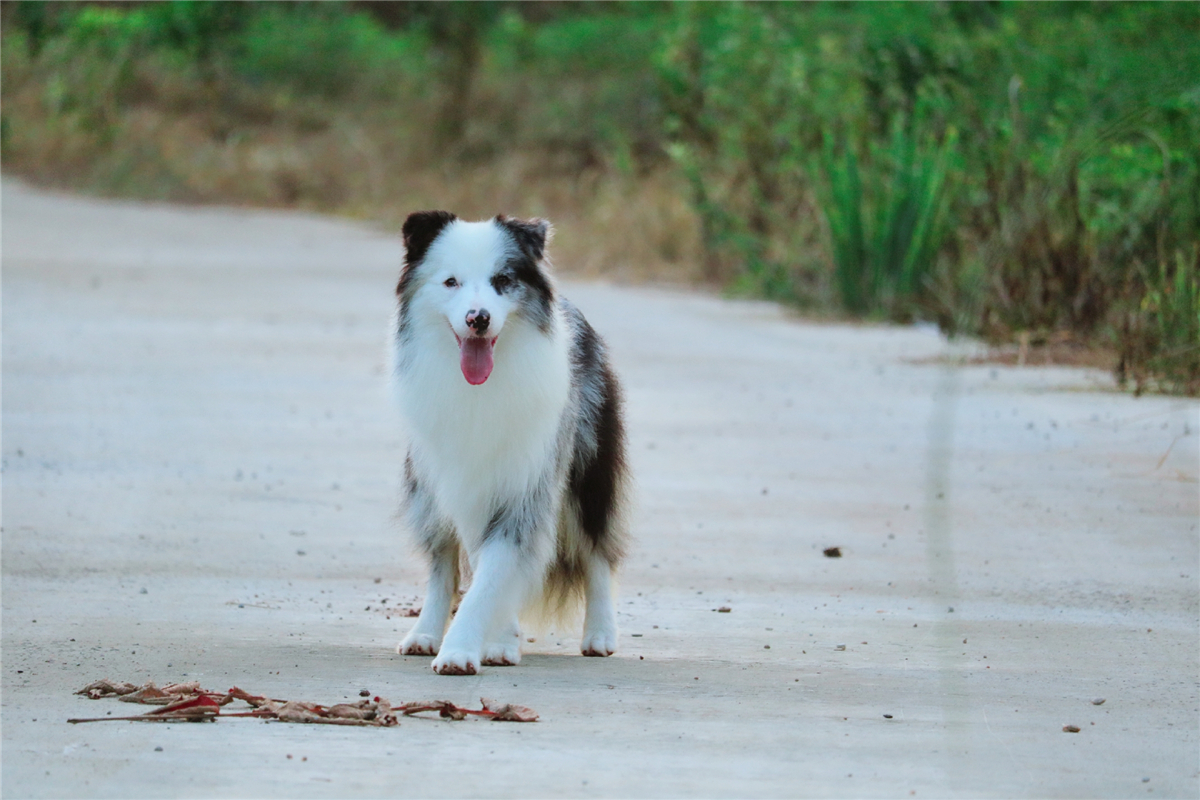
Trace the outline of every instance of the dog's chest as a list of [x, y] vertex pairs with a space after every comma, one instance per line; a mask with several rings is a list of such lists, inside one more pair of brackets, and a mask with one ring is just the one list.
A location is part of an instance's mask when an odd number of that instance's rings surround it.
[[408, 368], [399, 375], [400, 405], [407, 422], [414, 456], [444, 511], [452, 516], [488, 514], [496, 504], [527, 493], [540, 481], [553, 479], [560, 431], [569, 398], [570, 374], [565, 354], [538, 341], [510, 341], [508, 353], [497, 348], [496, 366], [489, 380], [479, 387], [468, 384], [451, 358], [415, 357], [408, 362]]

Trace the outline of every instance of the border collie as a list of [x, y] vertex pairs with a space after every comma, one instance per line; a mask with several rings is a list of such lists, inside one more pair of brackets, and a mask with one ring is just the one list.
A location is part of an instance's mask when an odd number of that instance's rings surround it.
[[[410, 442], [405, 465], [405, 514], [431, 567], [427, 595], [417, 623], [397, 647], [399, 654], [436, 656], [431, 667], [440, 675], [473, 675], [484, 665], [516, 665], [521, 659], [519, 616], [534, 611], [560, 616], [584, 600], [583, 655], [610, 656], [618, 646], [612, 579], [625, 548], [627, 476], [620, 390], [601, 339], [577, 309], [557, 293], [545, 252], [551, 227], [544, 219], [520, 220], [501, 215], [483, 222], [466, 222], [443, 210], [410, 214], [402, 228], [406, 255], [397, 290], [399, 311], [393, 326], [394, 379]], [[455, 613], [462, 563], [471, 583]]]

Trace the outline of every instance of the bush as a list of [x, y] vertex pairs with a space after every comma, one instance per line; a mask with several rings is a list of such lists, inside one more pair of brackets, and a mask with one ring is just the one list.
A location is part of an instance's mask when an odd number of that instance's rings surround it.
[[580, 261], [626, 274], [691, 274], [727, 290], [855, 316], [936, 320], [947, 332], [980, 335], [996, 342], [1058, 338], [1117, 344], [1121, 373], [1138, 389], [1196, 390], [1188, 355], [1200, 228], [1200, 6], [1193, 4], [796, 4], [251, 3], [186, 1], [144, 4], [4, 2], [1, 130], [6, 167], [35, 179], [107, 192], [311, 207], [394, 220], [409, 206], [451, 203], [470, 215], [501, 210], [550, 215], [577, 230]]

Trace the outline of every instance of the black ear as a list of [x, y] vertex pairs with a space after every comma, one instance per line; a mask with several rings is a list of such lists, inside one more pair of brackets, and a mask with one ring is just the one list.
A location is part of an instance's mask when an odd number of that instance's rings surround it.
[[424, 257], [429, 247], [446, 225], [458, 218], [455, 214], [439, 210], [415, 212], [409, 215], [402, 227], [403, 242], [406, 250], [406, 265], [411, 266], [420, 262]]
[[537, 218], [526, 220], [516, 219], [502, 214], [496, 216], [495, 221], [509, 231], [518, 244], [534, 261], [542, 260], [545, 251], [546, 245], [552, 233], [552, 226], [548, 220]]

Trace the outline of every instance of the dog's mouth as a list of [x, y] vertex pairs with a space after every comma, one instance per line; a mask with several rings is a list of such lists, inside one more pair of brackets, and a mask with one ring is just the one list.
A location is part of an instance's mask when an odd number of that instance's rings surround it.
[[467, 382], [472, 385], [481, 385], [487, 380], [493, 369], [493, 350], [498, 337], [468, 337], [464, 339], [455, 333], [455, 337], [460, 348], [460, 368]]

